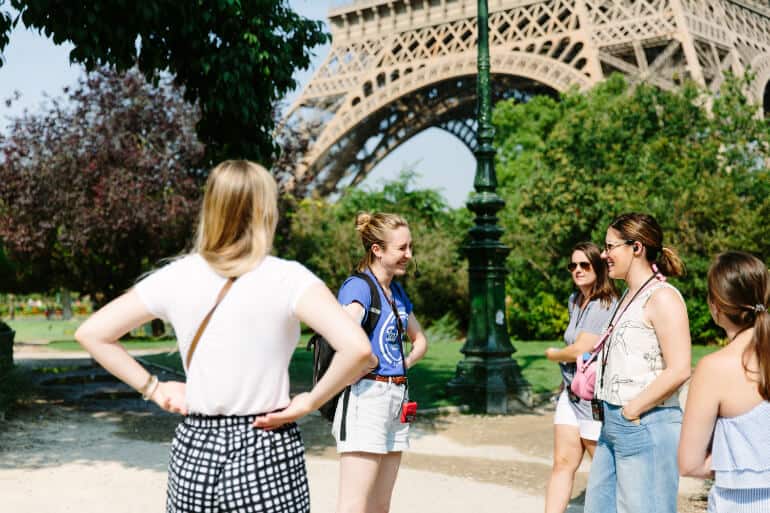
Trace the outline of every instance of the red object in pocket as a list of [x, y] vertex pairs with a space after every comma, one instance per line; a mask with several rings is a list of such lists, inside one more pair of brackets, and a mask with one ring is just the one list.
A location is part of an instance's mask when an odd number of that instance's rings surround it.
[[417, 402], [410, 401], [402, 403], [401, 416], [401, 423], [410, 423], [415, 419], [417, 410]]

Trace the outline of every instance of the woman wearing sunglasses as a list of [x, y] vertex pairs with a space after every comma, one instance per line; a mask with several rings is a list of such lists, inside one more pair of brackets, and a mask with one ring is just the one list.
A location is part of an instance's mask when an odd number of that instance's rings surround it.
[[617, 302], [617, 292], [608, 275], [607, 268], [601, 258], [600, 248], [590, 242], [581, 242], [574, 247], [567, 267], [577, 290], [569, 297], [568, 306], [570, 318], [564, 337], [566, 348], [549, 348], [546, 352], [547, 358], [560, 364], [563, 379], [554, 419], [554, 454], [553, 467], [547, 490], [545, 513], [564, 513], [571, 495], [575, 473], [581, 462], [585, 451], [593, 456], [602, 423], [593, 420], [590, 402], [580, 399], [571, 392], [570, 385], [576, 369], [576, 358], [593, 349]]

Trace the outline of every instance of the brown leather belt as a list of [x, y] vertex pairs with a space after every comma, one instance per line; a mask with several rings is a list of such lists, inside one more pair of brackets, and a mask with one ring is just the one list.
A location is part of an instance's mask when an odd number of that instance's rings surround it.
[[375, 381], [391, 383], [398, 385], [406, 384], [407, 380], [407, 377], [402, 375], [398, 376], [384, 376], [372, 373], [366, 375], [361, 379], [375, 380]]

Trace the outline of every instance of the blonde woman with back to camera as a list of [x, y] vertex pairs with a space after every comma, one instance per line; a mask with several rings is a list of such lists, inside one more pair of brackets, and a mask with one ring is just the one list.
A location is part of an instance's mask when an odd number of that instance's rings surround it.
[[708, 273], [708, 304], [715, 323], [724, 329], [729, 339], [728, 346], [705, 357], [698, 363], [689, 389], [679, 449], [679, 468], [682, 475], [715, 479], [707, 501], [710, 513], [770, 513], [770, 314], [767, 310], [770, 305], [770, 276], [764, 262], [748, 253], [732, 251], [717, 256]]
[[[207, 181], [194, 250], [142, 279], [136, 286], [92, 315], [76, 332], [76, 338], [104, 368], [165, 410], [186, 415], [176, 430], [170, 456], [167, 496], [167, 513], [217, 512], [309, 512], [309, 497], [303, 445], [295, 420], [319, 407], [365, 369], [372, 352], [363, 331], [344, 311], [324, 284], [301, 264], [269, 256], [277, 220], [277, 187], [271, 175], [255, 162], [226, 161], [213, 168]], [[160, 382], [132, 358], [118, 341], [122, 335], [154, 318], [166, 319], [174, 326], [188, 382]], [[300, 320], [324, 336], [338, 352], [328, 371], [311, 392], [299, 394], [290, 400], [288, 365], [300, 335]]]
[[[387, 513], [390, 509], [391, 498], [403, 451], [409, 448], [409, 423], [404, 421], [402, 411], [408, 399], [407, 370], [423, 357], [427, 350], [427, 340], [413, 311], [412, 304], [403, 288], [393, 279], [405, 275], [412, 256], [412, 238], [407, 222], [399, 215], [386, 213], [362, 213], [356, 217], [356, 229], [360, 235], [365, 252], [357, 270], [365, 276], [352, 276], [345, 281], [338, 294], [338, 299], [353, 320], [364, 324], [370, 316], [374, 292], [378, 294], [381, 310], [378, 321], [371, 332], [370, 343], [374, 357], [370, 363], [370, 370], [353, 383], [348, 393], [340, 397], [334, 420], [333, 431], [340, 457], [340, 475], [337, 513]], [[404, 356], [404, 334], [412, 341], [412, 351]]]
[[655, 218], [646, 214], [632, 213], [618, 216], [607, 229], [602, 257], [607, 262], [610, 278], [624, 280], [628, 287], [610, 321], [598, 361], [594, 405], [603, 423], [591, 469], [586, 494], [585, 513], [675, 513], [677, 509], [678, 477], [676, 453], [682, 417], [677, 391], [690, 375], [691, 344], [686, 306], [680, 292], [666, 281], [666, 276], [680, 276], [684, 270], [682, 261], [672, 249], [663, 245], [663, 231]]

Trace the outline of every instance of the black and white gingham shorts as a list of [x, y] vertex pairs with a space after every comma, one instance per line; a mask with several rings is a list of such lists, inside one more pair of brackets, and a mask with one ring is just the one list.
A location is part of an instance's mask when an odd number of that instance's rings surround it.
[[167, 496], [167, 513], [243, 513], [262, 512], [281, 513], [309, 512], [310, 502], [303, 443], [297, 425], [293, 423], [271, 431], [257, 429], [251, 426], [255, 416], [210, 416], [190, 415], [176, 429], [170, 456]]

